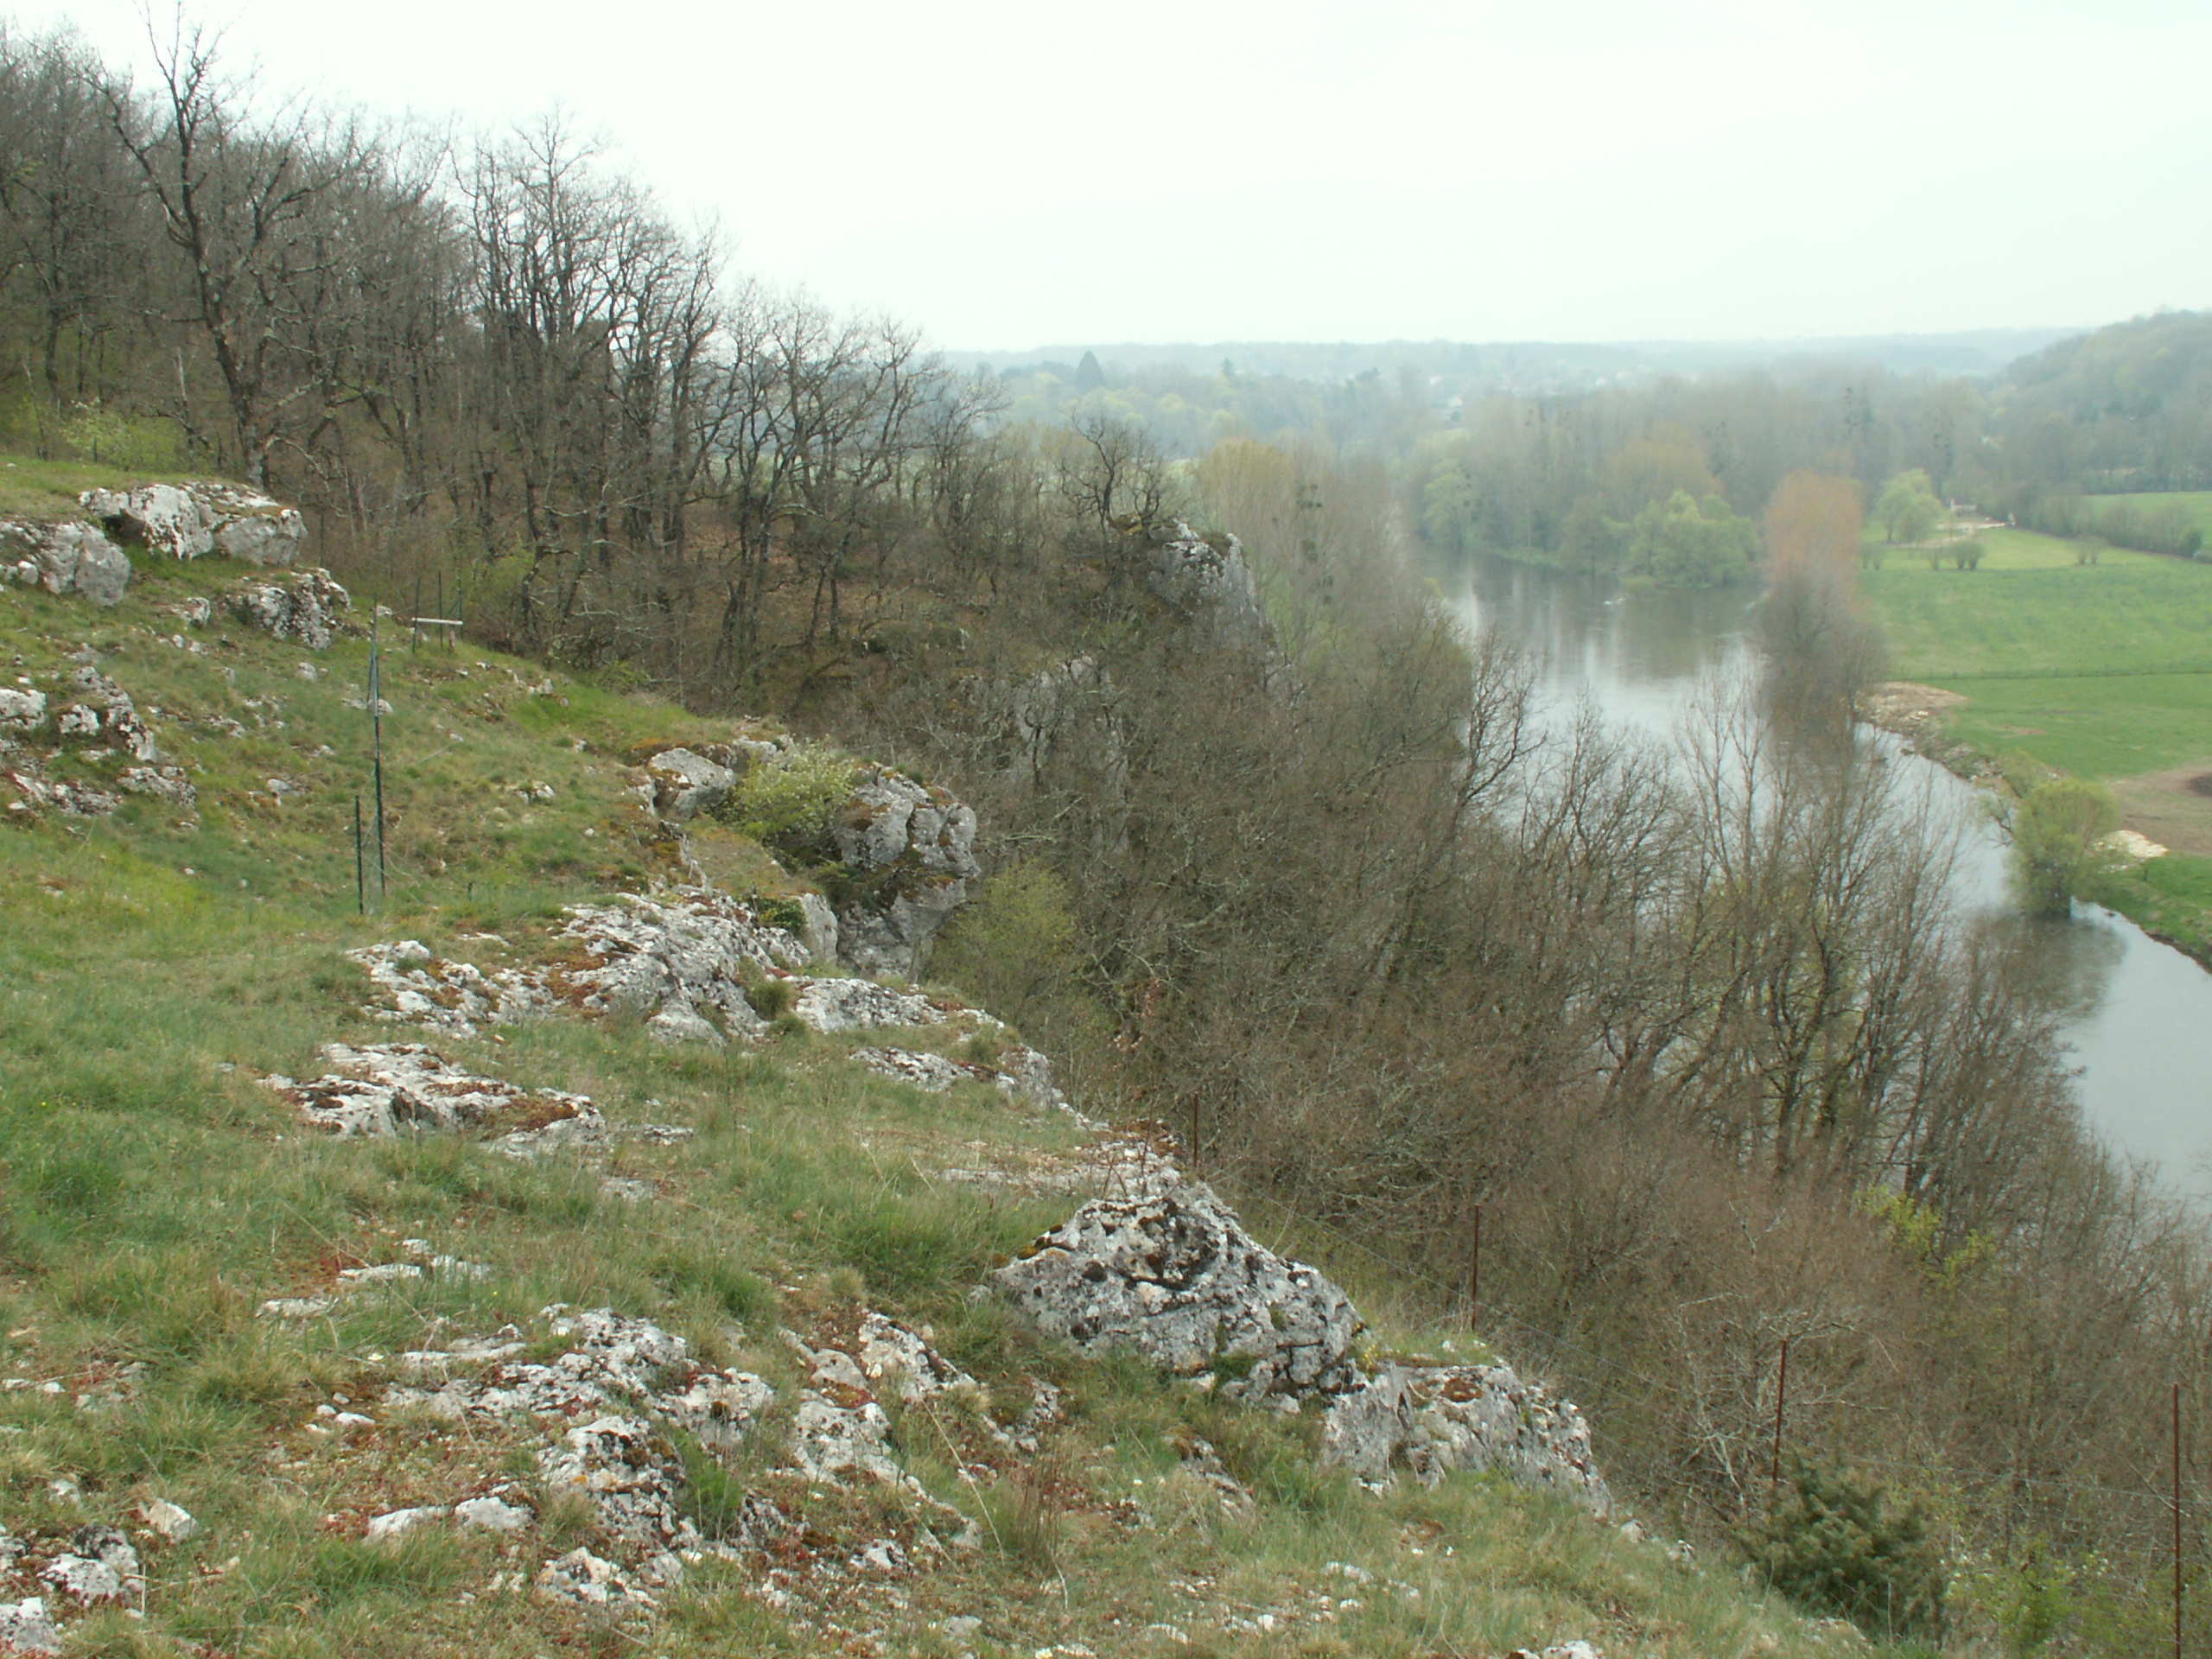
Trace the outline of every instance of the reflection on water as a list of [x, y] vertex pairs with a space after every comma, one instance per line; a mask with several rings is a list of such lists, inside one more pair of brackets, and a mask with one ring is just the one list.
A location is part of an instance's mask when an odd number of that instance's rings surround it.
[[[2089, 1122], [2129, 1156], [2156, 1160], [2176, 1185], [2212, 1197], [2212, 975], [2111, 912], [2082, 906], [2069, 920], [2027, 923], [2040, 940], [2039, 954], [2079, 1070], [2075, 1085]], [[1504, 561], [1478, 557], [1441, 563], [1431, 572], [1471, 625], [1491, 628], [1529, 651], [1541, 666], [1544, 695], [1555, 708], [1587, 697], [1607, 716], [1656, 736], [1669, 733], [1701, 684], [1714, 674], [1740, 671], [1748, 661], [1746, 589], [1621, 594], [1607, 585]], [[1897, 761], [1923, 769], [1935, 804], [1955, 811], [1970, 826], [1957, 877], [1962, 901], [1993, 909], [2007, 902], [2005, 842], [1967, 783], [1897, 747]]]

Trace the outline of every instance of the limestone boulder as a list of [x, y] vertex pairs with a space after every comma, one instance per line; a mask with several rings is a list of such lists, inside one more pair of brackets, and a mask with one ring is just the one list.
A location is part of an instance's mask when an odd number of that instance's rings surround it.
[[28, 585], [36, 585], [56, 595], [78, 594], [104, 607], [120, 601], [132, 571], [127, 555], [96, 527], [78, 522], [41, 524], [0, 520], [0, 576]]
[[35, 730], [45, 722], [48, 700], [43, 692], [29, 689], [0, 688], [0, 730], [27, 732]]
[[871, 766], [861, 771], [852, 794], [833, 814], [830, 832], [840, 861], [858, 880], [836, 913], [837, 950], [843, 961], [864, 972], [919, 977], [934, 937], [967, 895], [966, 880], [982, 873], [972, 849], [977, 825], [974, 810], [940, 789], [927, 788], [895, 772]]
[[1593, 1461], [1589, 1426], [1574, 1407], [1501, 1365], [1385, 1367], [1332, 1404], [1323, 1425], [1323, 1465], [1344, 1467], [1370, 1484], [1386, 1481], [1400, 1468], [1432, 1486], [1449, 1472], [1495, 1472], [1522, 1487], [1550, 1492], [1604, 1519], [1612, 1512], [1612, 1497]]
[[1232, 1211], [1203, 1183], [1186, 1182], [1141, 1198], [1095, 1198], [992, 1277], [997, 1291], [1046, 1332], [1089, 1350], [1126, 1345], [1176, 1376], [1215, 1376], [1221, 1397], [1288, 1405], [1314, 1395], [1344, 1393], [1359, 1382], [1351, 1347], [1363, 1323], [1346, 1294], [1315, 1268], [1277, 1255], [1249, 1236]]
[[183, 485], [151, 484], [118, 492], [96, 488], [79, 496], [79, 505], [112, 535], [179, 560], [219, 554], [257, 565], [289, 566], [296, 561], [306, 537], [302, 514], [266, 496], [216, 482]]
[[675, 748], [653, 755], [647, 766], [655, 810], [663, 818], [684, 819], [711, 812], [728, 798], [739, 781], [732, 769], [686, 748]]
[[328, 649], [341, 613], [350, 608], [350, 594], [325, 569], [319, 567], [298, 574], [289, 583], [254, 582], [243, 587], [231, 600], [232, 613], [242, 621], [282, 639], [294, 640], [312, 650]]

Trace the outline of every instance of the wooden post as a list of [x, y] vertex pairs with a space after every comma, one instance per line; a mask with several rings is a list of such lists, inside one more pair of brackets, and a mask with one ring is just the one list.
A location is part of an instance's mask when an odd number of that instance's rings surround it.
[[1469, 1292], [1468, 1326], [1471, 1332], [1475, 1330], [1479, 1303], [1479, 1276], [1483, 1205], [1478, 1202], [1473, 1208]]
[[380, 905], [389, 898], [385, 848], [385, 816], [381, 764], [381, 709], [378, 607], [372, 598], [372, 652], [369, 667], [368, 702], [372, 717], [376, 840], [378, 851]]
[[1773, 1505], [1778, 1487], [1780, 1455], [1783, 1438], [1789, 1339], [1785, 1337], [1781, 1344], [1770, 1484], [1770, 1510]]

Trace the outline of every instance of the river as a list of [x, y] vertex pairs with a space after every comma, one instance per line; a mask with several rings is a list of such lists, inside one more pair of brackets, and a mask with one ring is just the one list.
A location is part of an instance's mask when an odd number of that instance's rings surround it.
[[[2102, 907], [2077, 905], [2070, 919], [2034, 924], [2056, 986], [2063, 987], [2064, 1028], [2072, 1049], [2077, 1092], [2090, 1125], [2126, 1155], [2155, 1162], [2170, 1183], [2200, 1198], [2212, 1197], [2212, 973]], [[1561, 704], [1586, 696], [1611, 719], [1665, 737], [1703, 682], [1746, 667], [1749, 589], [1623, 594], [1605, 584], [1498, 559], [1434, 556], [1432, 573], [1471, 626], [1492, 628], [1529, 651], [1541, 665], [1546, 699]], [[2003, 834], [1977, 809], [1973, 787], [1937, 766], [1899, 749], [1908, 764], [1926, 769], [1933, 790], [1969, 824], [1960, 878], [1963, 901], [1992, 908], [2006, 904], [2006, 858]]]

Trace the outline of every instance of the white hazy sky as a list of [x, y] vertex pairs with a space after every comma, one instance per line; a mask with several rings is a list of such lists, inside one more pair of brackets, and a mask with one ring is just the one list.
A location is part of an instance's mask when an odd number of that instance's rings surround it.
[[[743, 268], [842, 307], [891, 312], [946, 346], [1000, 351], [1069, 340], [1605, 340], [1779, 337], [2104, 322], [2158, 308], [2212, 306], [2212, 7], [2201, 0], [1606, 0], [1602, 3], [1135, 0], [1078, 5], [994, 0], [735, 4], [210, 0], [234, 68], [257, 63], [264, 88], [490, 125], [524, 119], [560, 100], [680, 213], [717, 216]], [[146, 61], [146, 28], [132, 0], [73, 0], [65, 16], [113, 62]], [[38, 27], [65, 15], [31, 4], [16, 15]]]

